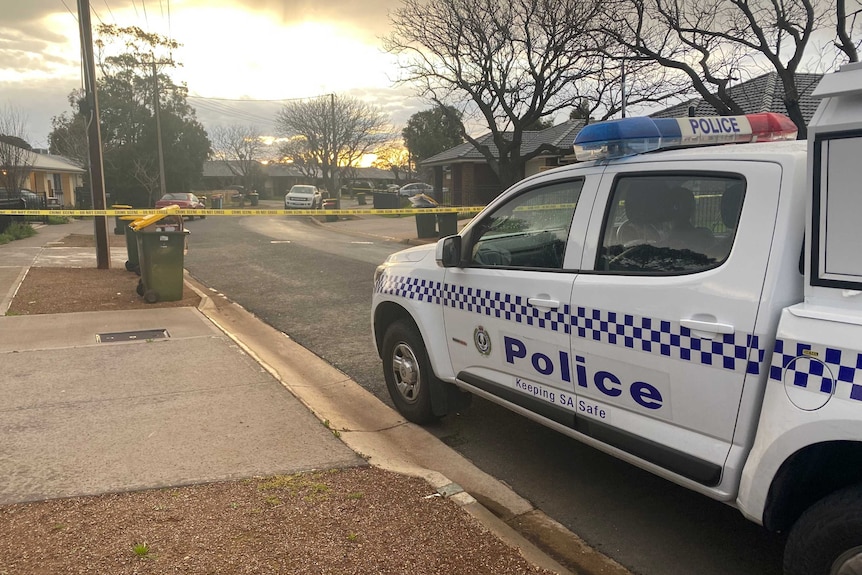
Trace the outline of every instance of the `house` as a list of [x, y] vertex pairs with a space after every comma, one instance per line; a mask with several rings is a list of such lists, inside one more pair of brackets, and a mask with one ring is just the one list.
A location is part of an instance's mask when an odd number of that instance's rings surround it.
[[[318, 170], [316, 176], [311, 176], [295, 165], [288, 163], [269, 163], [255, 162], [255, 185], [263, 197], [282, 197], [294, 184], [320, 184], [322, 177]], [[219, 160], [204, 161], [202, 176], [204, 190], [214, 190], [225, 189], [232, 185], [244, 185], [240, 162]], [[351, 168], [341, 175], [341, 181], [368, 181], [380, 186], [393, 182], [395, 178], [392, 172], [370, 167]]]
[[[740, 106], [744, 114], [771, 112], [788, 114], [784, 101], [784, 92], [783, 85], [775, 72], [771, 72], [730, 87], [728, 91], [730, 95]], [[811, 96], [824, 74], [798, 73], [795, 78], [800, 94], [800, 108], [807, 125], [811, 119], [820, 100]], [[717, 115], [714, 107], [700, 97], [664, 109], [649, 116], [656, 118], [670, 118], [692, 116], [706, 116]]]
[[48, 205], [67, 207], [76, 207], [79, 201], [78, 194], [83, 195], [83, 178], [87, 171], [63, 157], [28, 150], [23, 158], [23, 165], [27, 167], [28, 171], [26, 178], [22, 187], [46, 198]]
[[[485, 158], [469, 141], [449, 149], [421, 162], [422, 168], [431, 168], [433, 172], [435, 190], [449, 189], [452, 198], [445, 198], [444, 202], [456, 205], [485, 205], [503, 191], [500, 182]], [[544, 145], [548, 150], [527, 162], [524, 174], [528, 176], [561, 164], [559, 159], [571, 154], [574, 137], [586, 123], [581, 119], [567, 121], [542, 131], [525, 131], [522, 137], [521, 154], [529, 154]], [[498, 152], [490, 133], [478, 138], [478, 144], [488, 146], [493, 155]]]
[[[464, 143], [424, 160], [420, 166], [433, 169], [435, 190], [449, 189], [452, 196], [444, 198], [444, 202], [454, 205], [485, 205], [503, 191], [498, 179], [482, 154], [471, 143]], [[524, 155], [544, 144], [549, 150], [528, 162], [525, 168], [526, 176], [572, 161], [572, 145], [577, 134], [584, 125], [584, 120], [570, 120], [542, 131], [524, 132], [521, 150]], [[730, 94], [746, 114], [764, 112], [788, 113], [784, 104], [784, 90], [777, 74], [773, 72], [759, 76], [731, 87]], [[666, 118], [716, 115], [716, 110], [702, 98], [696, 98], [661, 110], [649, 115], [655, 118]], [[823, 75], [799, 73], [796, 77], [800, 93], [800, 107], [806, 122], [811, 120], [819, 101], [810, 95]], [[488, 146], [492, 153], [497, 154], [491, 133], [478, 138], [479, 144]]]

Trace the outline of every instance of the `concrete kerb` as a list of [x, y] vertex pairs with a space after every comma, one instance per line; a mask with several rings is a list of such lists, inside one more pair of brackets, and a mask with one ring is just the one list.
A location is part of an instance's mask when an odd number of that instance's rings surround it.
[[[238, 304], [226, 301], [217, 303], [205, 293], [206, 288], [187, 276], [187, 284], [201, 296], [200, 311], [275, 378], [347, 445], [371, 464], [390, 471], [423, 478], [442, 496], [450, 497], [500, 539], [518, 548], [526, 559], [536, 565], [561, 574], [573, 573], [548, 554], [559, 557], [580, 574], [629, 575], [628, 570], [593, 549], [578, 537], [534, 507], [503, 483], [483, 472], [423, 428], [410, 423], [347, 376], [277, 330], [257, 319]], [[547, 552], [532, 542], [540, 542]]]

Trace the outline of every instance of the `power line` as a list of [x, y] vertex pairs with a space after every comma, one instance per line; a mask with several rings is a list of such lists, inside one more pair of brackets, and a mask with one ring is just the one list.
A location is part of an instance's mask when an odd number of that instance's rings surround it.
[[210, 97], [195, 95], [189, 95], [188, 98], [193, 98], [217, 101], [249, 102], [260, 102], [264, 103], [269, 102], [283, 102], [307, 100], [328, 96], [331, 94], [319, 94], [311, 96], [288, 98], [272, 99], [268, 99], [226, 98]]
[[78, 22], [78, 18], [76, 14], [69, 8], [65, 1], [66, 0], [61, 0], [62, 3], [67, 10], [73, 17], [75, 20], [77, 24]]
[[108, 4], [107, 0], [103, 0], [106, 7], [110, 15], [113, 22], [117, 23], [116, 17], [114, 15], [109, 5]]

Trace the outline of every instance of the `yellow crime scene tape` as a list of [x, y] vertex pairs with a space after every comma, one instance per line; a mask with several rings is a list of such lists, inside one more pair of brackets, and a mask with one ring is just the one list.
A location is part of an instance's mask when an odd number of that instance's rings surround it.
[[[170, 210], [166, 215], [195, 216], [281, 216], [362, 215], [399, 215], [460, 213], [473, 214], [480, 212], [485, 207], [481, 206], [466, 207], [409, 208], [399, 209], [241, 209], [182, 209]], [[99, 216], [130, 216], [165, 215], [165, 211], [158, 209], [133, 209], [103, 209], [99, 210], [55, 209], [39, 210], [17, 209], [0, 209], [0, 215], [49, 216], [69, 216], [76, 217]]]

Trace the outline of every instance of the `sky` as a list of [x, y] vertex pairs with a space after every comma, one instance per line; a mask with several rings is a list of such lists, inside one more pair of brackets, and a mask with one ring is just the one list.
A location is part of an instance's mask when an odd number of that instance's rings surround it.
[[[405, 87], [395, 87], [393, 81], [399, 72], [393, 57], [382, 50], [380, 38], [388, 33], [388, 12], [400, 6], [400, 0], [103, 0], [90, 0], [93, 30], [100, 23], [137, 27], [172, 38], [183, 45], [173, 56], [183, 65], [173, 75], [175, 81], [186, 83], [199, 120], [208, 130], [219, 124], [255, 124], [271, 134], [272, 120], [284, 99], [312, 97], [332, 93], [356, 96], [382, 108], [398, 132], [412, 113], [430, 107]], [[0, 112], [11, 109], [24, 118], [26, 140], [35, 148], [47, 147], [52, 117], [71, 110], [67, 95], [82, 84], [77, 0], [2, 0], [4, 16], [0, 21]]]

